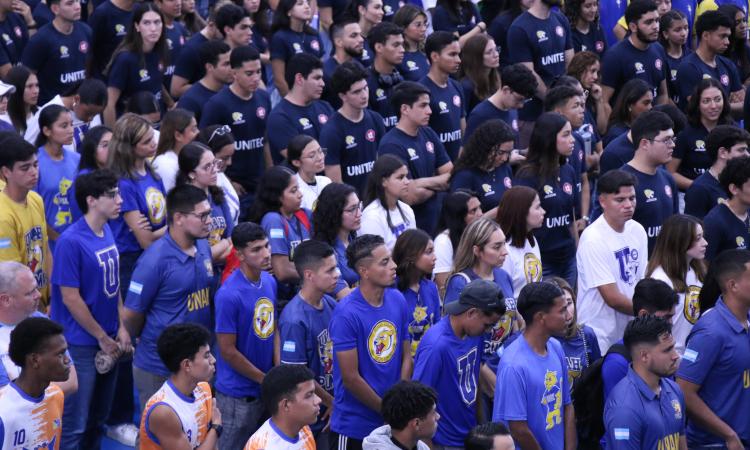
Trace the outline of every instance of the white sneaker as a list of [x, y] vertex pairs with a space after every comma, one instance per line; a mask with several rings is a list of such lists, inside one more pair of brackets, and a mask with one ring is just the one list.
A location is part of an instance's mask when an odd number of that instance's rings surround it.
[[132, 424], [121, 424], [113, 427], [109, 427], [106, 434], [110, 438], [126, 446], [133, 447], [135, 446], [137, 437], [139, 432], [138, 428]]

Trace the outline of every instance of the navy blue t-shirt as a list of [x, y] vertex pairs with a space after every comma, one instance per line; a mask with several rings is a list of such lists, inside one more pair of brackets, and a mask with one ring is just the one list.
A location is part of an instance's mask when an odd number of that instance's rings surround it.
[[575, 52], [588, 51], [595, 53], [601, 59], [607, 49], [606, 37], [605, 37], [604, 32], [598, 22], [590, 24], [588, 33], [583, 33], [573, 26], [571, 28], [573, 44]]
[[52, 23], [43, 26], [35, 35], [31, 37], [23, 52], [22, 63], [37, 73], [39, 84], [39, 97], [38, 104], [44, 105], [56, 95], [64, 93], [75, 83], [85, 78], [86, 61], [89, 55], [89, 50], [92, 34], [91, 28], [86, 24], [78, 21], [73, 23], [73, 31], [69, 34], [64, 34], [58, 31]]
[[727, 194], [716, 178], [708, 171], [706, 171], [695, 179], [686, 192], [684, 213], [703, 219], [710, 211], [713, 208], [727, 198]]
[[618, 169], [631, 160], [632, 160], [635, 153], [635, 149], [634, 145], [628, 137], [628, 133], [624, 133], [611, 141], [605, 148], [600, 159], [600, 174], [603, 174], [610, 170]]
[[647, 174], [639, 171], [626, 163], [621, 169], [634, 175], [637, 179], [636, 192], [636, 207], [633, 218], [643, 226], [647, 233], [649, 253], [652, 251], [663, 222], [672, 215], [679, 213], [677, 189], [674, 179], [668, 171], [659, 167], [654, 175]]
[[[602, 85], [613, 88], [617, 93], [627, 81], [636, 78], [644, 80], [652, 89], [654, 98], [658, 97], [658, 90], [662, 82], [666, 77], [665, 55], [662, 47], [656, 44], [650, 45], [644, 50], [638, 49], [626, 38], [608, 49], [602, 61]], [[613, 103], [615, 95], [613, 95]]]
[[349, 3], [347, 0], [318, 0], [318, 7], [321, 8], [330, 7], [332, 10], [332, 15], [333, 23], [338, 23], [344, 16], [346, 12], [346, 9]]
[[481, 102], [475, 107], [471, 111], [468, 115], [466, 129], [464, 135], [464, 142], [467, 142], [473, 132], [484, 122], [495, 119], [500, 119], [510, 126], [516, 133], [516, 145], [518, 141], [518, 110], [515, 109], [505, 110], [498, 108], [488, 99]]
[[[416, 136], [409, 136], [397, 127], [386, 133], [380, 143], [378, 151], [379, 155], [386, 154], [394, 154], [406, 163], [411, 179], [416, 179], [436, 176], [440, 167], [451, 161], [436, 133], [430, 127], [419, 127]], [[432, 235], [437, 224], [441, 206], [439, 195], [436, 194], [421, 204], [412, 206], [416, 217], [417, 227]]]
[[741, 220], [730, 210], [726, 204], [719, 204], [713, 208], [704, 218], [704, 235], [708, 243], [706, 254], [706, 258], [710, 260], [723, 251], [731, 249], [747, 249], [750, 242], [750, 219]]
[[14, 12], [7, 12], [4, 20], [0, 22], [0, 60], [0, 65], [8, 64], [15, 65], [21, 62], [22, 54], [29, 39], [28, 31], [25, 20], [18, 14]]
[[96, 76], [104, 79], [102, 74], [119, 44], [126, 35], [129, 26], [132, 20], [133, 11], [126, 11], [119, 8], [108, 0], [95, 9], [88, 22], [92, 29], [92, 37], [91, 41], [93, 44], [92, 61]]
[[270, 99], [267, 92], [260, 89], [256, 90], [250, 100], [244, 100], [233, 93], [231, 89], [227, 86], [209, 100], [203, 109], [200, 124], [201, 128], [215, 124], [227, 125], [231, 128], [232, 134], [235, 139], [235, 152], [232, 165], [226, 169], [226, 174], [231, 180], [241, 184], [247, 192], [255, 192], [258, 179], [264, 171], [265, 166], [263, 153], [264, 149], [267, 119], [270, 109]]
[[466, 117], [465, 105], [462, 88], [455, 80], [448, 78], [446, 87], [441, 87], [436, 84], [426, 75], [420, 82], [430, 91], [430, 105], [432, 112], [429, 123], [430, 128], [437, 133], [447, 152], [453, 162], [457, 159], [462, 143], [461, 120]]
[[677, 136], [676, 146], [674, 150], [673, 157], [681, 160], [679, 167], [677, 172], [682, 175], [692, 180], [696, 179], [700, 175], [708, 170], [711, 165], [711, 161], [706, 149], [706, 143], [709, 132], [702, 124], [696, 125], [688, 124]]
[[168, 89], [170, 88], [171, 78], [175, 71], [176, 64], [185, 45], [188, 38], [189, 34], [182, 22], [174, 21], [171, 28], [164, 25], [163, 30], [166, 35], [166, 40], [169, 53], [169, 64], [165, 69], [164, 84]]
[[322, 100], [317, 100], [306, 106], [295, 105], [284, 98], [272, 110], [268, 119], [268, 129], [272, 131], [268, 135], [272, 158], [275, 164], [281, 163], [284, 159], [280, 152], [285, 149], [292, 138], [300, 134], [309, 135], [317, 140], [323, 127], [334, 114], [333, 108], [326, 102]]
[[321, 99], [326, 101], [335, 109], [340, 108], [342, 104], [341, 99], [331, 89], [331, 81], [333, 73], [339, 65], [338, 61], [332, 56], [331, 56], [323, 62], [323, 67], [324, 89]]
[[120, 114], [124, 109], [126, 101], [133, 95], [141, 91], [147, 91], [153, 93], [161, 104], [161, 95], [163, 84], [163, 66], [159, 59], [159, 54], [153, 51], [144, 55], [145, 67], [141, 62], [141, 56], [129, 51], [123, 51], [117, 55], [108, 72], [108, 87], [113, 87], [120, 90], [120, 96], [118, 100], [117, 110]]
[[573, 133], [574, 139], [574, 149], [572, 154], [567, 159], [568, 164], [574, 169], [576, 191], [577, 193], [576, 210], [575, 208], [576, 217], [581, 217], [582, 185], [582, 175], [587, 172], [585, 145], [583, 138], [578, 133]]
[[459, 16], [452, 15], [442, 4], [438, 4], [432, 12], [432, 22], [433, 30], [438, 31], [445, 31], [453, 33], [457, 33], [462, 36], [467, 33], [473, 28], [482, 20], [477, 6], [470, 2], [457, 2], [459, 5]]
[[205, 75], [205, 69], [200, 62], [199, 55], [199, 49], [208, 39], [201, 33], [196, 33], [185, 43], [184, 47], [175, 63], [174, 74], [188, 80], [189, 83], [195, 83]]
[[199, 82], [196, 82], [181, 96], [177, 104], [177, 108], [185, 109], [193, 112], [196, 120], [200, 124], [203, 107], [204, 109], [208, 102], [217, 92], [209, 89]]
[[402, 63], [397, 67], [399, 71], [403, 76], [405, 80], [417, 82], [428, 74], [430, 67], [430, 62], [424, 53], [420, 51], [415, 51], [413, 52], [405, 52]]
[[[399, 72], [398, 75], [381, 75], [376, 72], [374, 68], [370, 68], [368, 75], [367, 82], [369, 90], [369, 108], [380, 114], [383, 118], [386, 132], [396, 126], [398, 120], [396, 110], [391, 104], [390, 97], [393, 87], [397, 84], [396, 80], [401, 77]], [[391, 85], [382, 82], [390, 78], [394, 83]], [[397, 69], [394, 73], [398, 72]]]
[[727, 95], [742, 89], [742, 83], [736, 67], [729, 59], [718, 55], [716, 57], [716, 67], [712, 67], [703, 62], [696, 52], [685, 57], [679, 66], [677, 72], [677, 84], [681, 102], [683, 107], [687, 104], [688, 98], [691, 96], [702, 78], [713, 78], [721, 83], [724, 87]]
[[500, 68], [507, 66], [511, 64], [509, 57], [509, 48], [507, 47], [508, 35], [508, 31], [512, 23], [516, 18], [511, 11], [503, 11], [495, 17], [489, 25], [487, 32], [493, 39], [497, 47], [499, 54]]
[[[568, 20], [560, 12], [552, 11], [548, 19], [544, 20], [538, 18], [526, 11], [513, 22], [508, 32], [508, 49], [512, 63], [533, 62], [534, 70], [548, 87], [556, 77], [566, 74], [565, 51], [573, 49], [570, 27]], [[542, 101], [535, 97], [519, 112], [520, 119], [527, 121], [534, 120], [542, 113]]]
[[622, 123], [618, 122], [609, 126], [606, 134], [603, 139], [603, 144], [606, 148], [616, 137], [620, 136], [629, 131], [630, 127]]
[[666, 65], [667, 87], [669, 98], [677, 105], [683, 104], [680, 97], [679, 87], [677, 83], [677, 73], [679, 66], [692, 51], [686, 47], [688, 46], [683, 46], [682, 55], [678, 58], [674, 58], [664, 51]]
[[270, 58], [282, 60], [286, 62], [293, 56], [300, 53], [308, 53], [322, 59], [323, 55], [323, 48], [318, 33], [310, 34], [303, 32], [297, 32], [287, 29], [282, 29], [275, 32], [271, 38], [270, 47]]
[[455, 192], [458, 189], [468, 189], [476, 193], [480, 201], [481, 205], [483, 211], [487, 211], [498, 206], [501, 198], [506, 190], [512, 187], [512, 170], [509, 164], [506, 163], [501, 165], [489, 172], [481, 169], [475, 168], [461, 170], [452, 175], [450, 189]]
[[[383, 0], [383, 10], [384, 12], [383, 21], [392, 21], [393, 17], [397, 11], [401, 7], [406, 3], [402, 0]], [[418, 5], [421, 6], [421, 3]]]
[[342, 181], [356, 188], [360, 196], [364, 195], [368, 175], [371, 171], [377, 158], [378, 144], [385, 134], [385, 129], [381, 115], [365, 108], [362, 120], [356, 123], [349, 120], [338, 112], [333, 115], [325, 126], [321, 130], [319, 142], [322, 147], [327, 149], [325, 161], [326, 165], [340, 165]]
[[[40, 2], [35, 6], [34, 5], [32, 12], [32, 16], [34, 20], [38, 27], [46, 25], [54, 20], [54, 15], [51, 11], [47, 4]], [[87, 6], [85, 2], [81, 2], [81, 18], [80, 20], [85, 22], [86, 19], [83, 12], [87, 10]], [[31, 6], [30, 1], [29, 4]]]

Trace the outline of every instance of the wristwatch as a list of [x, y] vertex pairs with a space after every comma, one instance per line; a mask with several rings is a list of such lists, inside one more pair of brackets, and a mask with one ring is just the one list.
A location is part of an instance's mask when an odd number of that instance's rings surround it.
[[223, 431], [223, 426], [220, 424], [218, 424], [210, 423], [208, 428], [209, 432], [212, 428], [213, 429], [216, 431], [217, 437], [219, 437], [220, 438]]

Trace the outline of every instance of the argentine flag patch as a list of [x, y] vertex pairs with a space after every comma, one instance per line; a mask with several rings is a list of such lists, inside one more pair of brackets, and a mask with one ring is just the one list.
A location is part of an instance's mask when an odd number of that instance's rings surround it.
[[296, 343], [293, 341], [285, 341], [283, 345], [283, 351], [286, 352], [295, 352], [296, 348]]
[[269, 233], [271, 238], [284, 238], [284, 230], [279, 228], [272, 228]]
[[142, 293], [143, 285], [132, 280], [129, 286], [128, 291], [134, 293], [134, 294], [139, 295]]
[[11, 239], [9, 238], [0, 238], [0, 249], [10, 248], [11, 246]]
[[627, 428], [615, 428], [614, 430], [614, 434], [615, 440], [629, 440], [629, 429]]
[[689, 349], [686, 349], [683, 355], [683, 359], [687, 360], [691, 362], [695, 362], [698, 356], [698, 352], [694, 350], [687, 348]]

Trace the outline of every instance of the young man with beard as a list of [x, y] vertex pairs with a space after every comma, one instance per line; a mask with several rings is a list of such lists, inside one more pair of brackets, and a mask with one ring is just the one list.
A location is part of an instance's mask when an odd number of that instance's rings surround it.
[[668, 99], [666, 80], [666, 57], [662, 48], [656, 44], [659, 36], [659, 19], [656, 3], [652, 0], [633, 0], [626, 9], [625, 16], [630, 32], [629, 36], [607, 50], [602, 62], [602, 94], [607, 102], [613, 103], [613, 97], [628, 80], [635, 78], [640, 78], [647, 82], [653, 93], [654, 103], [666, 103]]
[[672, 449], [687, 450], [685, 435], [686, 414], [684, 397], [680, 388], [671, 378], [676, 371], [680, 360], [671, 331], [671, 323], [664, 318], [648, 315], [634, 319], [628, 324], [624, 336], [624, 343], [632, 358], [632, 366], [628, 369], [627, 376], [617, 384], [608, 397], [604, 410], [605, 439], [607, 444], [607, 449]]
[[322, 99], [328, 102], [332, 107], [336, 109], [341, 107], [342, 101], [335, 92], [331, 89], [331, 80], [335, 71], [341, 64], [351, 61], [357, 61], [362, 56], [364, 47], [364, 40], [359, 23], [353, 19], [349, 18], [333, 24], [331, 30], [331, 37], [334, 47], [334, 53], [323, 64], [323, 72], [325, 85]]

